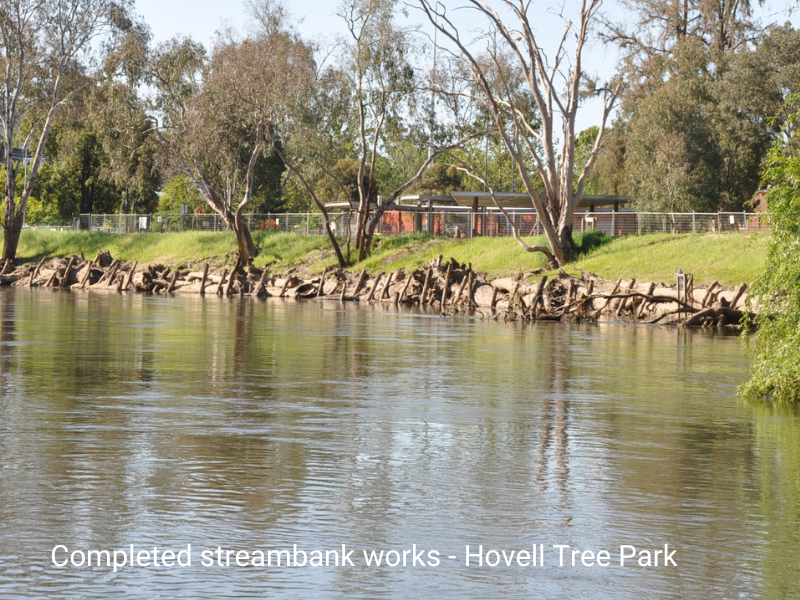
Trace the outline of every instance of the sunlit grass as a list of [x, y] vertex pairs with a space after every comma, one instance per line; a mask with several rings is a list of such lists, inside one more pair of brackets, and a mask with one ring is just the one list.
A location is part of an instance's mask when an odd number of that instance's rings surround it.
[[[41, 229], [23, 231], [17, 255], [22, 259], [37, 259], [43, 256], [66, 256], [83, 253], [86, 258], [94, 257], [99, 250], [109, 250], [114, 257], [148, 263], [180, 264], [208, 260], [216, 265], [232, 263], [235, 259], [236, 243], [235, 236], [229, 232], [188, 232], [153, 234], [118, 234], [98, 232], [74, 231], [62, 232]], [[254, 264], [259, 266], [276, 261], [291, 264], [301, 261], [311, 253], [330, 248], [327, 239], [320, 236], [307, 236], [289, 233], [254, 232], [254, 242], [262, 248]]]
[[763, 233], [744, 234], [736, 233], [684, 235], [656, 234], [624, 237], [590, 253], [576, 261], [575, 266], [610, 279], [635, 277], [641, 281], [661, 281], [675, 283], [675, 269], [680, 269], [685, 273], [693, 273], [696, 281], [708, 283], [717, 279], [722, 285], [733, 285], [743, 282], [752, 282], [756, 274], [763, 268], [769, 234]]
[[[726, 286], [750, 281], [763, 266], [769, 234], [721, 234], [681, 235], [657, 234], [628, 237], [612, 240], [595, 232], [575, 238], [588, 249], [566, 270], [576, 272], [579, 268], [607, 279], [635, 277], [641, 281], [658, 281], [673, 282], [676, 268], [694, 274], [697, 281], [707, 283], [716, 279]], [[153, 234], [114, 234], [95, 232], [60, 232], [41, 229], [23, 231], [18, 254], [21, 259], [35, 260], [43, 256], [65, 256], [82, 253], [88, 258], [107, 248], [113, 256], [142, 263], [197, 264], [207, 260], [214, 266], [230, 266], [235, 259], [236, 242], [232, 233], [197, 232]], [[471, 263], [474, 269], [495, 276], [526, 274], [545, 265], [544, 257], [538, 253], [527, 253], [511, 238], [480, 237], [473, 239], [433, 238], [423, 234], [377, 237], [373, 254], [366, 260], [351, 267], [372, 272], [425, 267], [441, 254], [447, 259], [452, 257], [463, 263]], [[290, 233], [254, 232], [253, 237], [260, 250], [255, 265], [273, 264], [276, 271], [298, 266], [316, 272], [337, 262], [325, 236]], [[545, 244], [544, 238], [526, 238], [527, 244]]]

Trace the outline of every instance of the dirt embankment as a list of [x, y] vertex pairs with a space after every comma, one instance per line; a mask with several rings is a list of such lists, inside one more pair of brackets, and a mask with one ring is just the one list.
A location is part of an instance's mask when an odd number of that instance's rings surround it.
[[7, 263], [0, 271], [0, 285], [148, 293], [242, 295], [305, 299], [368, 302], [383, 302], [431, 307], [445, 315], [465, 314], [508, 320], [563, 320], [586, 321], [611, 320], [680, 325], [691, 327], [738, 327], [743, 318], [747, 296], [745, 283], [734, 289], [724, 289], [716, 283], [698, 288], [690, 278], [681, 288], [656, 282], [606, 281], [588, 272], [577, 278], [561, 272], [556, 276], [537, 275], [532, 278], [498, 278], [492, 280], [453, 259], [444, 262], [441, 256], [426, 269], [373, 274], [326, 268], [321, 274], [294, 272], [275, 273], [250, 267], [247, 272], [232, 277], [227, 269], [211, 270], [207, 264], [199, 270], [161, 265], [145, 266], [113, 259], [106, 250], [90, 261], [82, 257], [42, 259], [36, 264], [26, 264], [14, 267]]

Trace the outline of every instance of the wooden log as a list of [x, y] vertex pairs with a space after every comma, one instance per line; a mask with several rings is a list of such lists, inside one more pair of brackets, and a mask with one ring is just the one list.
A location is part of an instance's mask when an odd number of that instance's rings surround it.
[[131, 286], [133, 278], [137, 270], [138, 265], [138, 261], [135, 261], [132, 266], [131, 270], [129, 272], [123, 289], [127, 290]]
[[45, 287], [49, 287], [53, 284], [58, 272], [57, 268], [50, 276], [45, 284]]
[[[329, 268], [325, 267], [320, 277], [319, 287], [317, 291], [316, 297], [320, 297], [322, 294], [328, 269]], [[280, 295], [283, 296], [283, 290]], [[289, 279], [287, 276], [287, 281]], [[284, 287], [285, 290], [285, 284]]]
[[384, 273], [378, 273], [373, 286], [370, 291], [366, 300], [368, 303], [372, 300], [375, 293], [377, 289], [383, 274]]
[[546, 284], [549, 276], [544, 275], [540, 281], [536, 289], [534, 297], [531, 303], [530, 312], [533, 315], [535, 315], [537, 306], [542, 300], [543, 295]]
[[469, 272], [462, 277], [462, 281], [458, 288], [453, 300], [452, 303], [453, 306], [456, 306], [460, 300], [464, 289], [468, 281], [469, 276]]
[[109, 267], [105, 271], [96, 285], [102, 283], [109, 284], [112, 278], [116, 273], [116, 271], [119, 265], [119, 260], [115, 259]]
[[751, 321], [755, 316], [754, 314], [730, 308], [716, 308], [711, 307], [700, 310], [684, 321], [684, 326], [689, 327], [701, 326], [707, 320], [716, 320], [723, 318], [725, 323], [734, 325], [738, 325], [747, 313]]
[[[643, 315], [649, 302], [647, 299], [643, 299], [639, 307], [639, 311], [635, 311], [634, 318], [639, 320]], [[646, 296], [651, 296], [655, 287], [655, 282], [651, 282], [648, 287], [646, 292]]]
[[234, 273], [235, 275], [235, 269], [233, 269], [232, 271], [231, 269], [231, 274], [228, 280], [227, 286], [225, 290], [225, 295], [228, 296], [231, 294], [232, 286], [235, 280]]
[[[205, 289], [206, 281], [208, 276], [209, 264], [205, 262], [201, 281], [200, 288], [200, 294], [203, 295], [205, 294]], [[266, 268], [265, 271], [266, 273]]]
[[106, 283], [107, 286], [113, 284], [114, 279], [121, 268], [121, 261], [117, 260], [116, 265], [111, 268], [111, 271], [107, 280]]
[[353, 296], [356, 297], [363, 283], [366, 276], [366, 270], [362, 269], [361, 273], [360, 273], [356, 283], [355, 288], [353, 291]]
[[441, 301], [441, 308], [443, 312], [447, 302], [447, 298], [448, 294], [451, 275], [452, 265], [452, 261], [448, 263], [446, 272]]
[[[268, 269], [264, 268], [260, 277], [252, 294], [252, 295], [257, 296], [259, 295], [261, 291], [265, 284], [268, 273]], [[205, 270], [204, 272], [204, 280], [205, 278]], [[201, 294], [202, 292], [202, 285], [201, 287]]]
[[490, 305], [490, 309], [494, 309], [496, 304], [497, 296], [499, 289], [493, 286], [492, 287], [493, 290]]
[[511, 309], [514, 305], [517, 298], [518, 290], [519, 292], [520, 283], [518, 280], [512, 292], [511, 293], [508, 303], [508, 309], [511, 310]]
[[616, 295], [619, 290], [622, 280], [618, 279], [613, 288], [611, 293], [608, 297], [606, 303], [600, 308], [595, 313], [598, 314], [607, 308], [611, 302], [613, 297]]
[[93, 268], [95, 264], [95, 260], [92, 260], [89, 264], [87, 270], [82, 279], [80, 283], [80, 288], [83, 289], [88, 281], [90, 280], [92, 268]]
[[592, 306], [592, 302], [591, 298], [593, 295], [594, 279], [590, 279], [588, 283], [585, 296], [581, 300], [579, 307], [579, 311], [581, 314], [585, 314], [587, 307], [587, 303], [589, 303], [589, 306]]
[[228, 273], [228, 269], [224, 269], [221, 277], [216, 289], [215, 294], [219, 296], [220, 295], [222, 294], [222, 287], [226, 277]]
[[[39, 262], [32, 273], [28, 285], [30, 287], [37, 276], [40, 270], [47, 258], [45, 255]], [[91, 269], [91, 264], [90, 267]]]
[[396, 273], [394, 272], [390, 272], [389, 276], [384, 286], [380, 295], [379, 300], [383, 300], [387, 298], [389, 293], [390, 287], [393, 279]]
[[522, 283], [519, 281], [512, 278], [499, 278], [492, 281], [491, 285], [497, 288], [502, 292], [512, 293], [515, 288], [524, 296], [536, 292], [535, 288]]
[[[616, 316], [620, 316], [625, 307], [627, 303], [627, 298], [621, 298], [618, 304], [615, 312]], [[627, 287], [627, 292], [629, 293], [634, 291], [635, 287], [636, 280], [632, 279], [629, 283]]]
[[111, 256], [110, 251], [108, 249], [104, 250], [98, 251], [94, 261], [96, 267], [103, 269], [109, 267], [113, 264], [114, 260]]
[[423, 285], [419, 301], [419, 305], [421, 306], [425, 305], [428, 292], [429, 288], [433, 269], [429, 267], [426, 272], [426, 274]]
[[[288, 286], [292, 279], [291, 274], [285, 278], [279, 294], [279, 298], [282, 298]], [[322, 279], [320, 283], [320, 287], [316, 296], [319, 297], [319, 290], [321, 290], [324, 283], [324, 279]]]
[[68, 282], [71, 271], [75, 262], [76, 258], [74, 255], [70, 259], [65, 269], [64, 274], [60, 282], [60, 287], [66, 287]]
[[706, 292], [701, 303], [701, 307], [705, 308], [706, 307], [711, 296], [715, 289], [719, 285], [718, 281], [715, 280], [709, 287]]
[[345, 276], [343, 280], [342, 281], [342, 288], [339, 300], [341, 302], [343, 302], [345, 298], [347, 286], [347, 282], [346, 273]]
[[116, 258], [103, 273], [98, 281], [95, 285], [98, 285], [106, 281], [111, 270], [115, 268], [117, 262]]
[[736, 293], [732, 301], [731, 300], [730, 308], [735, 309], [739, 301], [747, 288], [747, 283], [742, 283], [737, 289]]
[[414, 277], [413, 278], [413, 273], [406, 278], [406, 281], [400, 293], [398, 298], [398, 302], [403, 302], [405, 296], [410, 284]]
[[124, 272], [120, 272], [117, 276], [117, 280], [116, 289], [117, 292], [121, 292], [123, 285], [126, 280], [126, 275]]
[[468, 307], [473, 308], [471, 307], [475, 306], [474, 297], [475, 284], [476, 276], [470, 268], [469, 273], [469, 280], [467, 286], [467, 301]]
[[171, 293], [174, 289], [178, 278], [179, 272], [177, 268], [173, 271], [173, 274], [166, 291], [167, 293]]

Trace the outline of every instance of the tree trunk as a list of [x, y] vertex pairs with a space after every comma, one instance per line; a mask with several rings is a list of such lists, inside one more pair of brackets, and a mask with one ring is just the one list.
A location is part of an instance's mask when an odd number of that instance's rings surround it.
[[359, 262], [366, 259], [369, 255], [371, 251], [372, 242], [377, 226], [382, 218], [382, 211], [379, 211], [366, 221], [364, 230], [359, 248]]
[[[573, 238], [573, 230], [571, 222], [570, 224], [558, 230], [558, 243], [564, 255], [564, 262], [568, 262], [574, 260], [577, 256], [579, 249]], [[562, 263], [560, 266], [564, 266]]]
[[370, 220], [369, 215], [369, 208], [368, 206], [366, 213], [359, 212], [357, 221], [356, 236], [356, 246], [358, 250], [357, 262], [361, 262], [367, 258], [369, 254], [369, 249], [371, 238], [369, 234], [369, 224]]
[[233, 224], [233, 228], [237, 238], [238, 253], [238, 257], [234, 273], [240, 274], [244, 272], [245, 267], [257, 256], [257, 249], [253, 241], [246, 223], [241, 219], [236, 219]]
[[16, 258], [16, 254], [22, 229], [24, 218], [24, 214], [18, 213], [9, 218], [8, 212], [6, 217], [4, 241], [2, 255], [0, 262], [4, 262], [8, 260], [14, 261]]

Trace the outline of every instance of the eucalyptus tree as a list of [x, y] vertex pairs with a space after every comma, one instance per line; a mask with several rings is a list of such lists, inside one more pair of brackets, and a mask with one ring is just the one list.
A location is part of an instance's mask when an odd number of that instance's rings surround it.
[[249, 117], [224, 91], [219, 79], [226, 79], [225, 68], [235, 68], [230, 63], [231, 57], [226, 44], [218, 44], [210, 58], [202, 45], [189, 39], [176, 38], [154, 47], [148, 69], [151, 82], [155, 91], [154, 106], [159, 117], [157, 131], [166, 155], [173, 164], [187, 176], [213, 210], [218, 213], [236, 234], [238, 250], [237, 272], [242, 270], [258, 253], [243, 217], [243, 212], [250, 200], [253, 172], [264, 142], [263, 125]]
[[396, 24], [395, 17], [398, 6], [397, 0], [345, 0], [339, 10], [339, 15], [345, 22], [348, 34], [344, 42], [340, 68], [349, 80], [349, 87], [352, 91], [357, 135], [356, 159], [359, 163], [356, 181], [358, 188], [358, 205], [356, 211], [355, 244], [357, 249], [357, 260], [363, 260], [369, 254], [375, 230], [384, 213], [403, 193], [420, 180], [425, 172], [445, 149], [431, 147], [427, 153], [423, 149], [430, 140], [418, 138], [412, 146], [411, 169], [395, 181], [395, 185], [384, 191], [381, 204], [374, 204], [377, 194], [377, 173], [380, 167], [382, 154], [387, 152], [390, 134], [403, 136], [411, 133], [404, 121], [415, 112], [415, 102], [424, 86], [418, 77], [412, 64], [413, 42], [409, 32]]
[[[27, 205], [45, 156], [45, 148], [57, 114], [72, 98], [88, 85], [88, 80], [80, 75], [86, 71], [94, 40], [112, 29], [125, 15], [131, 4], [128, 0], [3, 0], [0, 4], [0, 60], [3, 76], [0, 80], [0, 120], [3, 130], [5, 181], [5, 200], [3, 260], [15, 260], [21, 230], [24, 224]], [[25, 179], [21, 192], [17, 198], [17, 182], [21, 175]]]
[[246, 45], [247, 58], [236, 80], [229, 83], [250, 109], [264, 114], [268, 125], [264, 130], [269, 147], [280, 157], [291, 175], [309, 195], [323, 217], [323, 224], [340, 267], [344, 267], [346, 262], [335, 234], [333, 222], [317, 192], [314, 177], [320, 175], [320, 165], [332, 160], [331, 149], [340, 146], [337, 134], [341, 129], [343, 99], [346, 95], [339, 85], [340, 77], [335, 71], [317, 66], [315, 46], [302, 39], [292, 24], [283, 4], [271, 0], [255, 0], [248, 5], [254, 21]]
[[[83, 127], [96, 135], [101, 151], [104, 156], [99, 176], [119, 194], [118, 210], [129, 213], [150, 213], [156, 208], [158, 201], [157, 193], [162, 183], [158, 140], [148, 115], [146, 98], [141, 94], [142, 86], [146, 79], [147, 47], [151, 39], [149, 26], [126, 17], [123, 29], [115, 32], [104, 46], [104, 57], [94, 76], [94, 83], [81, 104], [81, 119]], [[82, 201], [80, 213], [92, 213], [94, 208], [91, 202]]]
[[[326, 57], [320, 51], [315, 73], [301, 71], [295, 74], [295, 83], [306, 90], [296, 95], [292, 104], [275, 127], [283, 143], [282, 158], [323, 215], [326, 224], [330, 221], [321, 200], [336, 187], [355, 202], [355, 225], [346, 227], [346, 252], [342, 253], [335, 239], [331, 239], [340, 267], [352, 263], [351, 244], [355, 246], [357, 260], [363, 260], [369, 254], [376, 229], [385, 211], [391, 208], [399, 197], [417, 183], [439, 156], [459, 145], [450, 138], [440, 140], [434, 145], [415, 117], [418, 97], [427, 87], [413, 66], [414, 45], [410, 32], [397, 26], [395, 19], [398, 2], [378, 0], [345, 0], [338, 13], [345, 21], [348, 33], [340, 42], [338, 51]], [[260, 6], [275, 8], [266, 2]]]
[[745, 0], [627, 0], [628, 17], [623, 24], [608, 23], [607, 38], [618, 42], [623, 51], [621, 71], [630, 83], [623, 98], [619, 130], [626, 134], [625, 172], [640, 207], [654, 210], [741, 210], [760, 186], [760, 173], [767, 150], [783, 124], [782, 103], [797, 80], [798, 34], [789, 26], [766, 26], [757, 19], [756, 7], [764, 2]]
[[[155, 48], [151, 60], [150, 79], [155, 89], [154, 108], [160, 118], [158, 130], [164, 148], [173, 163], [192, 183], [212, 210], [219, 214], [236, 234], [239, 256], [236, 269], [239, 273], [258, 253], [243, 214], [258, 191], [259, 173], [274, 166], [270, 157], [273, 152], [288, 169], [302, 178], [301, 172], [287, 148], [291, 141], [298, 107], [312, 88], [316, 75], [313, 46], [303, 41], [289, 23], [281, 5], [267, 0], [250, 5], [254, 23], [247, 35], [240, 37], [232, 30], [220, 35], [209, 56], [202, 46], [190, 40], [176, 39]], [[345, 263], [326, 217], [326, 229], [340, 262]], [[324, 214], [324, 205], [316, 202]]]
[[[465, 35], [440, 2], [419, 0], [419, 6], [446, 42], [440, 48], [457, 60], [473, 80], [475, 100], [481, 103], [513, 160], [525, 189], [532, 199], [550, 246], [527, 246], [515, 230], [515, 238], [525, 250], [544, 253], [552, 265], [562, 265], [575, 255], [577, 248], [572, 236], [572, 216], [583, 194], [588, 175], [602, 146], [608, 118], [616, 103], [621, 90], [619, 85], [603, 86], [591, 81], [584, 70], [583, 57], [602, 0], [581, 0], [572, 18], [563, 12], [563, 34], [552, 53], [548, 56], [534, 26], [541, 14], [526, 0], [467, 0], [466, 5], [485, 20], [488, 26], [478, 39]], [[600, 123], [584, 168], [576, 175], [574, 168], [575, 160], [576, 119], [581, 102], [588, 93], [603, 97], [603, 110]], [[510, 60], [523, 79], [525, 94], [520, 97], [517, 85], [510, 85], [502, 66]], [[472, 168], [469, 173], [479, 181], [483, 177]], [[528, 108], [529, 104], [536, 108], [533, 114]], [[535, 182], [541, 181], [541, 192]]]

